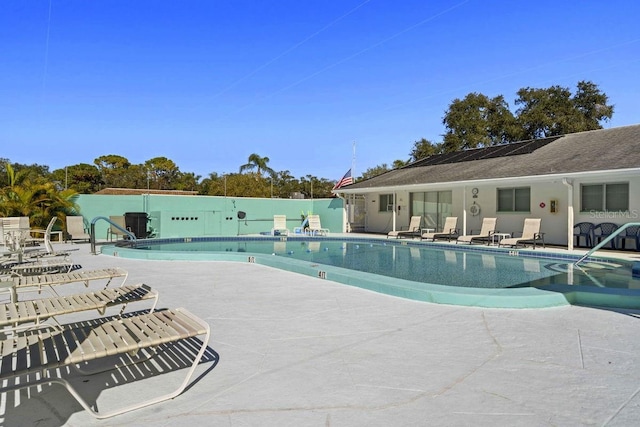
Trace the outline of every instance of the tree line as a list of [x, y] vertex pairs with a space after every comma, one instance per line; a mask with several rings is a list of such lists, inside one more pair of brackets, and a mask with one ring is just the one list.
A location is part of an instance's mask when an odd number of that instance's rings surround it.
[[82, 163], [50, 171], [47, 165], [11, 163], [9, 159], [0, 159], [0, 188], [10, 187], [9, 170], [17, 176], [21, 185], [48, 183], [60, 190], [71, 190], [80, 194], [92, 194], [106, 188], [125, 188], [159, 190], [174, 190], [193, 191], [201, 195], [245, 197], [289, 198], [293, 196], [308, 198], [320, 198], [333, 197], [332, 190], [335, 181], [310, 175], [298, 178], [293, 177], [289, 171], [276, 171], [268, 166], [269, 158], [254, 154], [250, 155], [246, 164], [240, 166], [237, 173], [220, 174], [215, 172], [204, 178], [191, 172], [182, 172], [175, 162], [165, 157], [156, 157], [148, 160], [141, 164], [133, 164], [126, 157], [112, 154], [97, 157], [92, 164]]
[[363, 178], [368, 178], [432, 155], [468, 149], [477, 148], [598, 129], [613, 116], [614, 106], [609, 104], [608, 96], [600, 90], [597, 85], [589, 81], [579, 81], [574, 94], [569, 88], [556, 85], [546, 88], [523, 88], [518, 91], [514, 104], [517, 108], [513, 112], [502, 94], [493, 98], [474, 91], [462, 99], [454, 99], [446, 111], [442, 120], [445, 130], [441, 141], [435, 142], [423, 138], [414, 142], [409, 158], [405, 160], [396, 160], [390, 165], [384, 164], [373, 167], [363, 173]]
[[[355, 180], [365, 179], [435, 154], [482, 147], [602, 128], [602, 123], [611, 119], [615, 107], [608, 104], [608, 97], [593, 82], [579, 81], [574, 94], [569, 88], [555, 85], [548, 88], [521, 88], [513, 104], [517, 107], [513, 112], [502, 94], [493, 98], [474, 91], [462, 99], [453, 99], [442, 119], [445, 130], [441, 141], [435, 142], [423, 138], [414, 142], [408, 159], [396, 159], [389, 165], [385, 163], [369, 168]], [[246, 164], [240, 166], [237, 173], [223, 174], [212, 172], [206, 177], [183, 171], [172, 160], [165, 157], [156, 157], [139, 164], [133, 164], [124, 156], [109, 154], [94, 159], [93, 164], [82, 163], [51, 171], [47, 165], [11, 163], [9, 159], [0, 159], [0, 189], [10, 187], [9, 166], [14, 174], [13, 187], [17, 176], [22, 183], [39, 184], [49, 183], [54, 188], [89, 195], [105, 188], [123, 188], [194, 191], [198, 194], [218, 196], [288, 198], [295, 194], [308, 198], [333, 197], [331, 190], [336, 181], [310, 175], [294, 178], [289, 171], [276, 171], [269, 167], [269, 158], [251, 153]], [[0, 202], [5, 202], [6, 197], [0, 196]]]

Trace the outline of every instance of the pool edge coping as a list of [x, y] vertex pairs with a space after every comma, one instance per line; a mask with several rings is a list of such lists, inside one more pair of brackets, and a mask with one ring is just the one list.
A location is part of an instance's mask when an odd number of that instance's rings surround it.
[[[416, 282], [336, 267], [324, 264], [320, 265], [279, 255], [245, 252], [240, 253], [206, 252], [199, 253], [174, 251], [160, 252], [141, 251], [130, 247], [111, 245], [101, 246], [101, 254], [118, 257], [147, 260], [206, 261], [249, 262], [355, 287], [392, 296], [419, 301], [453, 305], [492, 308], [548, 308], [575, 304], [593, 306], [640, 309], [640, 294], [634, 295], [622, 289], [607, 288], [606, 292], [567, 285], [532, 288], [481, 288], [457, 287], [420, 282], [421, 290], [411, 285]], [[153, 239], [153, 244], [201, 241], [240, 240], [257, 240], [276, 241], [316, 239], [320, 240], [365, 242], [372, 241], [379, 243], [386, 240], [378, 239], [334, 237], [330, 238], [264, 236], [256, 237], [236, 236], [234, 237], [212, 237]], [[508, 250], [504, 248], [481, 247], [466, 245], [457, 247], [450, 244], [445, 244], [404, 241], [389, 241], [389, 244], [401, 245], [429, 246], [464, 252], [479, 252], [509, 255]], [[521, 249], [510, 256], [517, 256], [566, 260], [579, 259], [579, 255], [547, 253], [547, 252]], [[611, 257], [589, 257], [590, 261], [605, 262], [624, 261]]]

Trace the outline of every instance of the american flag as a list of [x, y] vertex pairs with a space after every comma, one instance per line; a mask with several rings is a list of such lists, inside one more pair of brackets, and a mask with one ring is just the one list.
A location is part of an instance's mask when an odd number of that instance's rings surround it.
[[351, 175], [351, 169], [349, 169], [345, 175], [337, 182], [333, 188], [333, 190], [336, 190], [344, 186], [349, 185], [353, 183], [353, 179]]

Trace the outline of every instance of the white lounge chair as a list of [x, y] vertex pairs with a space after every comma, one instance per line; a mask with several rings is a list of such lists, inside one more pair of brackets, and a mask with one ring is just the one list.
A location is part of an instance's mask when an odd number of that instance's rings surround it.
[[532, 243], [534, 250], [536, 246], [536, 242], [542, 242], [543, 248], [545, 247], [544, 240], [544, 233], [540, 233], [541, 222], [541, 218], [526, 218], [524, 222], [523, 230], [520, 237], [504, 238], [498, 244], [498, 246], [507, 246], [516, 247], [521, 244], [528, 243]]
[[108, 287], [115, 278], [122, 278], [121, 286], [124, 284], [128, 276], [128, 272], [120, 268], [103, 268], [105, 269], [85, 270], [80, 270], [69, 272], [46, 274], [40, 274], [11, 277], [1, 282], [2, 288], [9, 290], [12, 294], [11, 298], [13, 302], [17, 301], [17, 293], [24, 290], [36, 290], [41, 293], [43, 286], [52, 289], [53, 286], [81, 282], [87, 287], [94, 281], [104, 281], [103, 288]]
[[311, 235], [326, 235], [329, 233], [329, 229], [323, 228], [322, 227], [319, 215], [308, 215], [308, 230]]
[[[107, 418], [170, 399], [174, 398], [184, 391], [206, 349], [210, 336], [209, 325], [184, 309], [180, 308], [109, 319], [101, 319], [74, 325], [65, 325], [60, 329], [35, 329], [0, 338], [0, 378], [3, 382], [2, 393], [9, 393], [16, 390], [50, 384], [59, 384], [64, 386], [83, 408], [96, 418]], [[102, 406], [96, 402], [92, 406], [66, 378], [66, 368], [73, 368], [83, 375], [91, 375], [146, 361], [156, 356], [161, 358], [166, 344], [176, 343], [203, 335], [202, 341], [190, 340], [191, 350], [182, 354], [185, 359], [194, 357], [182, 383], [175, 391], [137, 403], [130, 403], [137, 396], [127, 396], [123, 401], [129, 405], [106, 413], [99, 413], [94, 409]], [[103, 358], [102, 368], [87, 372], [87, 367], [96, 365], [89, 363]]]
[[45, 257], [33, 258], [37, 261], [18, 262], [16, 263], [10, 263], [6, 270], [9, 270], [11, 275], [23, 276], [44, 274], [61, 273], [69, 273], [74, 267], [74, 263], [65, 255], [61, 256]]
[[446, 217], [442, 232], [430, 232], [421, 234], [421, 240], [427, 239], [433, 241], [439, 238], [443, 239], [445, 238], [450, 241], [458, 236], [457, 221], [457, 217]]
[[289, 231], [287, 227], [286, 220], [286, 215], [273, 215], [273, 227], [271, 231], [271, 236], [280, 235], [289, 235]]
[[495, 229], [497, 221], [497, 218], [484, 218], [482, 224], [479, 234], [472, 234], [458, 237], [455, 243], [467, 243], [471, 244], [475, 241], [485, 241], [488, 245], [491, 241], [491, 237], [496, 231]]
[[396, 230], [388, 232], [387, 238], [394, 237], [398, 238], [411, 236], [412, 237], [420, 235], [421, 228], [422, 216], [412, 216], [407, 230]]
[[74, 241], [81, 240], [85, 240], [89, 241], [91, 237], [87, 229], [84, 224], [84, 220], [82, 216], [67, 216], [66, 221], [68, 240]]
[[[96, 310], [103, 316], [108, 307], [120, 305], [124, 307], [127, 303], [154, 299], [153, 305], [149, 311], [154, 311], [157, 304], [158, 294], [146, 285], [128, 285], [115, 288], [104, 289], [87, 293], [12, 302], [0, 304], [0, 328], [5, 328], [3, 332], [10, 330], [40, 329], [42, 322], [52, 318], [59, 326], [58, 317], [67, 314], [91, 310]], [[48, 324], [44, 327], [53, 326]]]

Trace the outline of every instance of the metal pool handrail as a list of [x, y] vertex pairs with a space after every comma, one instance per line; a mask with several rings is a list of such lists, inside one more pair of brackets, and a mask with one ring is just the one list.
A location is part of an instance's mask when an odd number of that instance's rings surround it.
[[632, 226], [640, 226], [640, 223], [634, 222], [636, 223], [627, 223], [623, 225], [617, 229], [610, 235], [589, 251], [577, 261], [573, 265], [578, 265], [592, 254], [592, 253], [601, 248], [619, 235], [623, 231]]
[[95, 223], [100, 219], [104, 220], [128, 236], [130, 240], [136, 240], [136, 236], [134, 234], [107, 218], [102, 216], [100, 216], [92, 219], [90, 226], [90, 233], [91, 253], [96, 254], [95, 245], [96, 247], [95, 238]]

